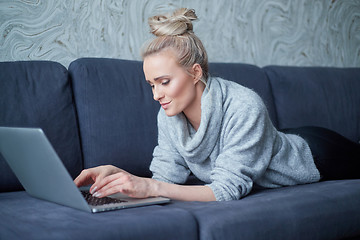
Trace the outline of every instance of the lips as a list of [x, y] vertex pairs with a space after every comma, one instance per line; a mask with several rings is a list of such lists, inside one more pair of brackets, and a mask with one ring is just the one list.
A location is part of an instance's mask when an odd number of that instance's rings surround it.
[[160, 103], [163, 109], [167, 109], [168, 107], [171, 102], [170, 100], [170, 102], [162, 103]]

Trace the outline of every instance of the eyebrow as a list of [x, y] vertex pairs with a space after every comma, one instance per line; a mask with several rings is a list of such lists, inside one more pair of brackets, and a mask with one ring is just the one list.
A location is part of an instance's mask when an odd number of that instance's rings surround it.
[[[161, 79], [166, 78], [171, 76], [169, 75], [164, 75], [154, 78], [154, 80], [155, 82]], [[152, 82], [149, 80], [147, 80], [147, 82]]]
[[154, 78], [154, 81], [156, 81], [160, 79], [169, 77], [171, 75], [165, 75], [161, 76]]

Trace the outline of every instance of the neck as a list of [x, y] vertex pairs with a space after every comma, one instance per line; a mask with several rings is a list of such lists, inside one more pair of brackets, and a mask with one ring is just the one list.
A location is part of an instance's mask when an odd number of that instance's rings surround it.
[[201, 119], [201, 99], [205, 86], [200, 80], [196, 85], [196, 95], [193, 104], [188, 108], [183, 111], [183, 112], [190, 123], [195, 130], [197, 131], [200, 125]]

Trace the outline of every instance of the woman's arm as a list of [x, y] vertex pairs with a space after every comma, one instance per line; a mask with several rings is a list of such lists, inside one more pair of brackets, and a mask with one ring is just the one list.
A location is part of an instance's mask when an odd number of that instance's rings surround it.
[[216, 201], [215, 197], [210, 187], [206, 186], [186, 186], [162, 182], [154, 179], [138, 177], [113, 166], [108, 165], [84, 170], [74, 181], [78, 187], [91, 184], [90, 192], [96, 197], [103, 197], [120, 192], [131, 197], [137, 198], [156, 197], [161, 196], [176, 200], [191, 201]]
[[149, 180], [154, 182], [152, 185], [155, 190], [154, 189], [155, 196], [162, 196], [170, 198], [170, 199], [186, 201], [216, 201], [215, 195], [214, 194], [210, 187], [198, 185], [199, 186], [191, 186], [172, 184], [158, 181], [153, 179], [149, 179]]

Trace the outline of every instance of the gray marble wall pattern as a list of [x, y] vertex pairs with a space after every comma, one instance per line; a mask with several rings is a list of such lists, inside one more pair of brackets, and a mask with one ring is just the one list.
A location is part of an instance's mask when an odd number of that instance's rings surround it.
[[211, 62], [240, 62], [254, 64], [259, 66], [272, 65], [353, 67], [360, 67], [360, 0], [206, 0], [185, 0], [179, 1], [141, 0], [0, 0], [0, 61], [35, 60], [50, 60], [59, 62], [67, 67], [71, 61], [81, 57], [101, 57], [140, 60], [140, 49], [144, 42], [151, 38], [147, 20], [152, 15], [171, 11], [179, 7], [194, 8], [199, 18], [194, 24], [194, 31], [202, 40], [207, 50]]

